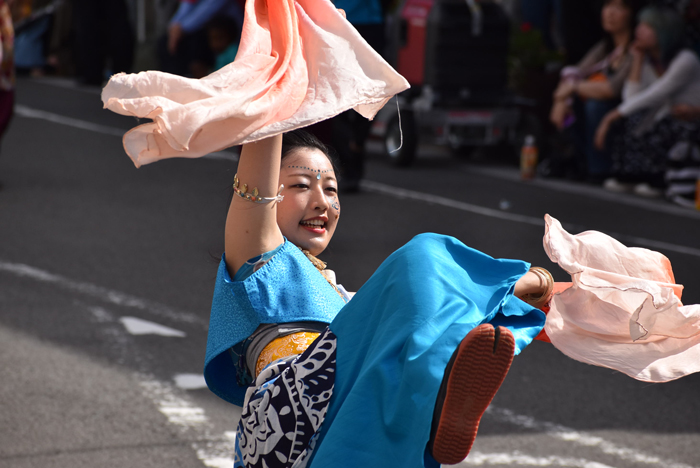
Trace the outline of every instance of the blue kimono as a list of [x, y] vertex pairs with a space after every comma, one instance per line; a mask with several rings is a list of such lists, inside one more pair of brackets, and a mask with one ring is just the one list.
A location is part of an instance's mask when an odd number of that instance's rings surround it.
[[[545, 314], [513, 296], [515, 282], [528, 271], [529, 264], [521, 261], [496, 259], [470, 248], [453, 238], [434, 234], [421, 234], [392, 254], [332, 321], [326, 333], [319, 339], [324, 349], [313, 350], [315, 343], [291, 365], [275, 368], [274, 362], [259, 378], [256, 390], [250, 392], [239, 431], [248, 430], [243, 438], [248, 444], [254, 439], [258, 426], [267, 424], [271, 413], [278, 427], [284, 405], [271, 409], [283, 386], [293, 395], [300, 388], [304, 398], [311, 400], [318, 377], [304, 379], [295, 374], [313, 359], [327, 359], [326, 363], [316, 366], [322, 379], [335, 379], [327, 401], [316, 401], [312, 411], [300, 404], [296, 412], [321, 416], [318, 422], [311, 420], [315, 431], [310, 439], [305, 439], [308, 450], [283, 453], [274, 448], [256, 449], [276, 455], [275, 466], [309, 466], [313, 468], [342, 466], [422, 468], [439, 466], [426, 450], [437, 395], [448, 360], [466, 334], [481, 323], [505, 326], [513, 333], [518, 353], [537, 336], [545, 322]], [[243, 463], [237, 450], [238, 466], [256, 466], [264, 454], [257, 454]], [[328, 302], [339, 297], [330, 286], [326, 291]], [[293, 428], [276, 429], [289, 438], [294, 438]], [[258, 434], [268, 437], [275, 429], [266, 425]]]

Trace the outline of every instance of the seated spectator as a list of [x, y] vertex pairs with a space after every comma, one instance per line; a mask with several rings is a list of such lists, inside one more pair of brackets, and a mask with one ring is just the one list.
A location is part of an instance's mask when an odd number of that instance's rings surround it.
[[209, 46], [209, 40], [206, 26], [215, 16], [225, 16], [233, 19], [239, 25], [243, 23], [243, 12], [238, 0], [180, 0], [180, 6], [171, 19], [166, 36], [160, 40], [159, 49], [160, 67], [162, 71], [188, 77], [199, 78], [207, 75], [214, 65], [216, 56]]
[[[642, 11], [632, 47], [633, 63], [623, 94], [623, 103], [604, 117], [596, 133], [595, 143], [598, 148], [602, 148], [608, 143], [612, 152], [614, 178], [607, 180], [604, 186], [609, 190], [618, 191], [632, 190], [641, 196], [660, 196], [665, 186], [665, 176], [669, 151], [677, 142], [689, 140], [700, 128], [698, 121], [675, 118], [671, 109], [684, 109], [682, 105], [694, 107], [700, 106], [700, 61], [693, 51], [684, 47], [685, 39], [683, 19], [676, 11], [664, 7], [650, 7]], [[607, 137], [612, 124], [625, 116], [611, 138]]]
[[72, 21], [74, 32], [73, 40], [75, 49], [76, 78], [79, 84], [93, 86], [101, 86], [108, 73], [131, 72], [134, 56], [135, 35], [129, 16], [128, 3], [124, 0], [72, 0]]
[[552, 123], [560, 132], [571, 126], [570, 132], [576, 148], [576, 169], [579, 176], [585, 176], [602, 181], [610, 169], [610, 157], [608, 153], [594, 148], [592, 142], [595, 131], [604, 115], [619, 104], [623, 86], [632, 65], [632, 58], [629, 49], [634, 29], [635, 18], [640, 8], [641, 2], [637, 0], [606, 0], [601, 13], [601, 24], [606, 36], [587, 53], [577, 66], [563, 68], [561, 81], [554, 94], [554, 101], [550, 116]]
[[231, 18], [224, 16], [217, 16], [209, 23], [208, 28], [209, 47], [215, 53], [215, 61], [213, 70], [215, 71], [234, 61], [238, 50], [240, 38], [240, 28], [236, 22]]
[[565, 0], [560, 3], [560, 33], [567, 64], [578, 64], [588, 52], [603, 36], [603, 32], [601, 28], [601, 7], [604, 1], [598, 0]]
[[686, 28], [686, 41], [688, 46], [700, 54], [700, 0], [656, 0], [658, 4], [669, 7], [674, 9], [685, 18]]
[[[680, 141], [671, 148], [668, 154], [668, 166], [666, 171], [665, 180], [667, 185], [665, 195], [671, 201], [677, 204], [691, 208], [696, 208], [698, 180], [700, 180], [700, 133], [694, 132], [689, 135], [687, 140]], [[676, 118], [685, 121], [700, 124], [700, 106], [695, 107], [682, 104], [674, 107], [671, 114]]]

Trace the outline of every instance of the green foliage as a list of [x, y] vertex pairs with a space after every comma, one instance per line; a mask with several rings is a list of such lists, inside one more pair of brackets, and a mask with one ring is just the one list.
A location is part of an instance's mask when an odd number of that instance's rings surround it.
[[563, 63], [564, 57], [561, 52], [547, 48], [544, 42], [543, 35], [541, 31], [532, 27], [529, 23], [523, 23], [519, 27], [515, 27], [511, 34], [511, 40], [508, 58], [509, 77], [511, 87], [517, 90], [521, 89], [528, 76], [535, 74], [540, 74], [546, 71], [559, 66]]

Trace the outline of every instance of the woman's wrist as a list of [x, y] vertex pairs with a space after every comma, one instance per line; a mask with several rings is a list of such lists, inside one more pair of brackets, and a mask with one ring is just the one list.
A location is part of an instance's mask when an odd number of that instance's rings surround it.
[[621, 112], [617, 109], [614, 109], [608, 113], [606, 117], [607, 117], [608, 122], [611, 123], [621, 118], [622, 116]]
[[518, 296], [523, 300], [534, 307], [539, 308], [545, 306], [549, 301], [552, 295], [554, 284], [553, 277], [549, 271], [541, 267], [532, 267], [525, 276], [529, 278], [527, 282], [529, 284], [525, 287], [530, 290]]

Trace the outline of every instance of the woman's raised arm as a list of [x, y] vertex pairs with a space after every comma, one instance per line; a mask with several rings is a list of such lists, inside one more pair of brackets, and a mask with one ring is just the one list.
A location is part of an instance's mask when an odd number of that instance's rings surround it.
[[257, 196], [267, 198], [275, 197], [281, 191], [279, 186], [282, 141], [282, 135], [243, 145], [237, 171], [238, 189], [234, 193], [228, 212], [225, 229], [225, 257], [230, 274], [234, 275], [246, 261], [265, 252], [272, 250], [283, 242], [283, 236], [277, 224], [277, 205], [275, 201], [260, 203], [243, 198], [239, 194], [247, 193], [252, 195], [257, 187]]

